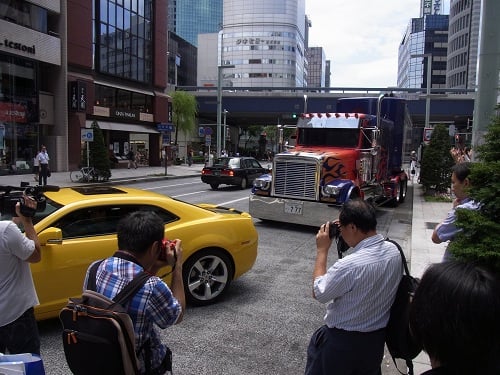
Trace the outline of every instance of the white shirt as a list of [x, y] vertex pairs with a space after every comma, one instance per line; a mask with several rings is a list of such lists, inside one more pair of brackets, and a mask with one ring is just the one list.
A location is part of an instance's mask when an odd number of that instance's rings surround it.
[[39, 161], [40, 164], [48, 164], [48, 163], [50, 159], [48, 153], [43, 151], [39, 153], [37, 157]]
[[25, 260], [31, 256], [35, 249], [35, 245], [34, 241], [26, 237], [13, 221], [0, 221], [0, 326], [4, 326], [14, 321], [28, 309], [39, 303], [35, 289], [30, 268], [30, 264]]
[[328, 269], [326, 274], [315, 279], [314, 284], [314, 291], [316, 299], [320, 302], [327, 304], [327, 310], [324, 320], [326, 325], [331, 328], [337, 328], [349, 331], [369, 332], [386, 327], [390, 313], [390, 309], [403, 273], [402, 259], [397, 247], [393, 244], [384, 240], [382, 235], [378, 234], [363, 240], [355, 246], [352, 253], [340, 259]]

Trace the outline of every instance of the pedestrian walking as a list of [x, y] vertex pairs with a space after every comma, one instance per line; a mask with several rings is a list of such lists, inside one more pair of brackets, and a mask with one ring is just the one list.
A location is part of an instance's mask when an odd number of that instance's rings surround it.
[[40, 152], [39, 150], [33, 159], [33, 169], [34, 179], [35, 181], [39, 181], [39, 174], [40, 170], [39, 165], [38, 155]]
[[129, 170], [132, 166], [133, 167], [136, 169], [137, 169], [137, 164], [136, 157], [135, 153], [131, 150], [130, 149], [128, 153], [127, 154], [128, 164], [128, 168]]

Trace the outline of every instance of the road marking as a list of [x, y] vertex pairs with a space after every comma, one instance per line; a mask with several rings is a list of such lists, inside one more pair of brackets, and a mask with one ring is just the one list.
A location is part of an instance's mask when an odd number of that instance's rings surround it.
[[247, 197], [243, 197], [245, 198], [242, 198], [230, 201], [224, 202], [217, 205], [222, 206], [223, 206], [231, 204], [237, 202], [247, 199], [250, 199]]

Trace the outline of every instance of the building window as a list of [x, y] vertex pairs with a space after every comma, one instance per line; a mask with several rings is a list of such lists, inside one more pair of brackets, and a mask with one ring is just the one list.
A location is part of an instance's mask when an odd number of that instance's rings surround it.
[[115, 0], [99, 0], [98, 12], [94, 16], [94, 24], [98, 30], [94, 42], [96, 53], [94, 57], [98, 60], [94, 63], [99, 72], [145, 83], [152, 83], [152, 63], [153, 59], [151, 23], [152, 11], [152, 0], [131, 1]]

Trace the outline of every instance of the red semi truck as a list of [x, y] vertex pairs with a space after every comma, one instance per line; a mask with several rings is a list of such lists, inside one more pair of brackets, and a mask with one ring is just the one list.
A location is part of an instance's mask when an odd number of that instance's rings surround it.
[[411, 129], [411, 122], [404, 99], [381, 95], [376, 97], [344, 98], [337, 100], [337, 113], [303, 113], [297, 123], [294, 147], [284, 152], [276, 154], [273, 161], [272, 172], [261, 176], [255, 180], [249, 202], [249, 212], [254, 218], [315, 226], [336, 218], [343, 203], [350, 199], [359, 198], [369, 200], [377, 205], [388, 203], [395, 205], [404, 201], [406, 195], [408, 177], [403, 167], [404, 147]]

